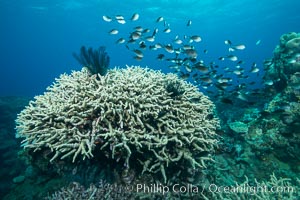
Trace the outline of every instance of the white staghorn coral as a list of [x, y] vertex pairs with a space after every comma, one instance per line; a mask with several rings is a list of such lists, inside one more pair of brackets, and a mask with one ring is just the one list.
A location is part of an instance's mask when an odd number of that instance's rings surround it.
[[228, 199], [229, 200], [234, 200], [238, 199], [245, 200], [271, 200], [280, 199], [293, 200], [298, 198], [300, 194], [299, 185], [299, 178], [296, 183], [289, 178], [283, 178], [281, 177], [277, 178], [274, 173], [273, 173], [268, 180], [263, 181], [259, 182], [259, 181], [255, 179], [250, 181], [246, 175], [244, 183], [235, 183], [235, 185], [229, 186], [222, 186], [220, 190], [216, 191], [216, 190], [210, 188], [206, 197], [203, 193], [202, 196], [205, 200], [213, 199], [218, 200]]
[[43, 95], [37, 96], [17, 117], [17, 133], [20, 137], [24, 137], [23, 144], [25, 148], [29, 148], [35, 151], [49, 148], [54, 153], [51, 162], [57, 158], [66, 159], [71, 156], [74, 163], [79, 156], [83, 159], [94, 157], [94, 151], [99, 151], [115, 160], [122, 160], [126, 167], [130, 168], [131, 162], [143, 164], [143, 172], [161, 172], [165, 183], [167, 179], [165, 168], [170, 164], [182, 160], [188, 161], [192, 168], [204, 168], [206, 162], [211, 159], [207, 154], [212, 153], [217, 141], [215, 131], [219, 124], [217, 119], [213, 117], [214, 104], [194, 86], [180, 79], [174, 74], [164, 74], [158, 71], [136, 67], [127, 67], [127, 69], [117, 69], [111, 70], [104, 76], [92, 75], [86, 70], [74, 72], [70, 75], [63, 74], [56, 81]]

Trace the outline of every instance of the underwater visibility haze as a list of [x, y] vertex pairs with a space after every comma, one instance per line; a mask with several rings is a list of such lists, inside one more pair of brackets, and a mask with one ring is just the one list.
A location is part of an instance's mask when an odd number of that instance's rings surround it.
[[[160, 0], [154, 1], [68, 0], [56, 1], [24, 0], [16, 1], [0, 1], [0, 56], [1, 60], [0, 87], [0, 139], [1, 165], [0, 198], [5, 199], [223, 199], [297, 199], [300, 195], [300, 34], [300, 2], [296, 0], [264, 0], [260, 1], [242, 0]], [[258, 191], [264, 187], [269, 189], [275, 186], [279, 189], [275, 191]], [[238, 186], [252, 188], [251, 191], [237, 191]], [[221, 190], [228, 186], [230, 192], [221, 193], [217, 188]]]

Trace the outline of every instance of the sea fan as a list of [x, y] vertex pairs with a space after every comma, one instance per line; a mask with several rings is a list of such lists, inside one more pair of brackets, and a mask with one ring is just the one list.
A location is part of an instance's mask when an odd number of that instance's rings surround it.
[[103, 46], [101, 46], [97, 49], [93, 50], [91, 47], [87, 49], [85, 46], [82, 46], [80, 50], [80, 54], [78, 55], [75, 53], [73, 53], [73, 56], [78, 62], [89, 70], [91, 74], [96, 74], [105, 75], [109, 66], [110, 60], [109, 56], [108, 55], [106, 51], [105, 53], [105, 47]]

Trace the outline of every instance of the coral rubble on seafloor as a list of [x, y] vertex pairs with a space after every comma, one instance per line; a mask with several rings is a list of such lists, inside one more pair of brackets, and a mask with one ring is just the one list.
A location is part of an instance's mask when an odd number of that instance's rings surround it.
[[[52, 153], [50, 162], [63, 159], [73, 162], [83, 159], [92, 159], [99, 153], [129, 169], [133, 167], [140, 168], [141, 173], [161, 173], [163, 182], [174, 175], [166, 173], [166, 169], [177, 167], [180, 172], [190, 168], [205, 168], [207, 161], [211, 160], [211, 156], [217, 143], [217, 139], [215, 131], [219, 126], [218, 121], [213, 115], [214, 105], [207, 97], [198, 91], [196, 87], [182, 80], [178, 79], [176, 75], [170, 74], [166, 75], [158, 71], [136, 67], [110, 70], [105, 76], [92, 75], [84, 69], [74, 72], [70, 75], [63, 74], [56, 81], [43, 95], [37, 96], [17, 117], [17, 135], [23, 138], [23, 146], [36, 152], [43, 151], [50, 149]], [[187, 167], [182, 167], [183, 163], [189, 163]], [[172, 88], [170, 84], [176, 84]]]

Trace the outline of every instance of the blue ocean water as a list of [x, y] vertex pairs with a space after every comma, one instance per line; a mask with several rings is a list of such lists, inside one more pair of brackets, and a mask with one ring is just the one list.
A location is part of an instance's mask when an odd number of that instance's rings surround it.
[[[160, 69], [167, 72], [169, 63], [157, 61], [156, 54], [150, 51], [146, 52], [142, 61], [133, 60], [133, 53], [126, 49], [124, 45], [119, 45], [115, 43], [119, 36], [109, 35], [108, 31], [116, 27], [119, 31], [119, 35], [128, 36], [134, 26], [141, 26], [153, 29], [157, 27], [163, 30], [163, 26], [158, 24], [154, 21], [162, 15], [172, 30], [170, 34], [162, 34], [157, 38], [157, 42], [168, 43], [174, 39], [176, 35], [201, 35], [202, 41], [195, 46], [199, 51], [208, 50], [208, 54], [201, 54], [197, 56], [207, 62], [218, 61], [218, 57], [228, 54], [228, 46], [224, 45], [224, 40], [230, 40], [236, 44], [246, 44], [246, 49], [235, 54], [249, 66], [255, 61], [261, 69], [263, 60], [272, 57], [273, 50], [278, 43], [279, 38], [282, 34], [290, 32], [300, 32], [299, 22], [300, 18], [299, 10], [300, 2], [296, 0], [264, 0], [260, 1], [242, 0], [233, 0], [229, 1], [219, 0], [180, 0], [134, 1], [125, 0], [121, 1], [101, 0], [55, 0], [51, 1], [37, 0], [1, 0], [0, 5], [0, 54], [1, 62], [0, 85], [0, 95], [23, 95], [30, 96], [42, 94], [47, 86], [51, 84], [58, 75], [73, 70], [78, 70], [82, 68], [72, 56], [72, 52], [78, 52], [82, 45], [90, 46], [96, 48], [102, 45], [106, 47], [111, 59], [111, 67], [117, 66], [134, 65], [148, 66], [155, 69]], [[121, 15], [128, 19], [135, 13], [139, 13], [140, 17], [138, 21], [130, 22], [125, 24], [103, 22], [102, 15], [110, 16]], [[186, 24], [189, 19], [193, 24], [187, 28]], [[222, 63], [219, 67], [224, 67], [231, 64]], [[255, 44], [258, 40], [262, 40], [259, 46]]]

